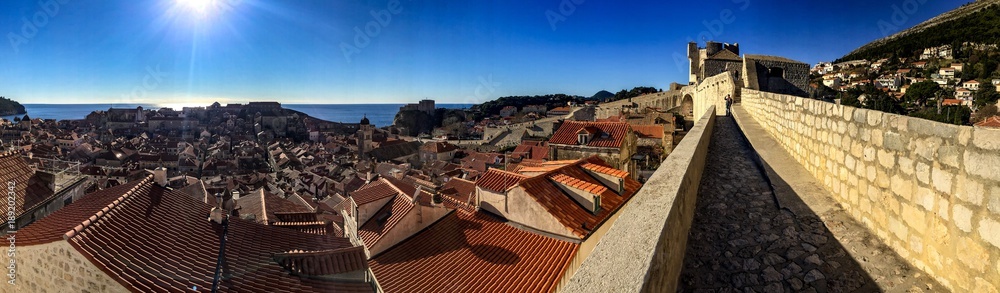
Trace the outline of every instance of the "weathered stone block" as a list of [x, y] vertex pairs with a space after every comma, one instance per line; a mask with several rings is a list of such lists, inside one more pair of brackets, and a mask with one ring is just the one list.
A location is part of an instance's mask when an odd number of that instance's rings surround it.
[[1000, 214], [1000, 186], [994, 186], [990, 188], [990, 192], [987, 196], [988, 200], [988, 207], [991, 212], [995, 214]]
[[878, 187], [883, 188], [889, 188], [890, 186], [890, 181], [889, 176], [885, 171], [879, 170], [876, 175], [876, 183]]
[[909, 118], [908, 121], [908, 125], [907, 129], [912, 133], [936, 137], [951, 140], [955, 138], [958, 131], [958, 126], [922, 119]]
[[933, 211], [933, 208], [936, 201], [936, 196], [933, 191], [927, 188], [923, 187], [919, 187], [916, 193], [913, 198], [913, 202], [919, 205], [924, 207], [927, 211]]
[[981, 245], [970, 238], [964, 237], [957, 241], [957, 251], [960, 253], [956, 253], [960, 261], [968, 267], [976, 272], [983, 273], [989, 262], [989, 255], [986, 249]]
[[895, 164], [896, 155], [894, 153], [880, 149], [879, 148], [877, 155], [880, 165], [888, 169], [892, 169]]
[[855, 170], [856, 160], [854, 156], [846, 156], [845, 159], [844, 163], [845, 167], [846, 168], [850, 170]]
[[916, 140], [915, 151], [919, 156], [929, 161], [932, 161], [936, 159], [936, 153], [938, 149], [942, 143], [942, 139], [937, 137], [928, 137], [930, 138], [920, 139]]
[[867, 116], [869, 112], [876, 112], [862, 109], [858, 109], [860, 110], [854, 111], [853, 120], [856, 123], [863, 124], [867, 122]]
[[1000, 150], [1000, 130], [996, 129], [978, 127], [973, 130], [973, 145], [979, 148], [986, 150]]
[[908, 141], [900, 134], [892, 132], [885, 132], [883, 135], [883, 143], [884, 147], [890, 150], [903, 152], [907, 150]]
[[903, 223], [903, 222], [898, 219], [894, 217], [890, 217], [888, 220], [889, 225], [889, 229], [894, 235], [900, 239], [907, 239], [907, 235], [908, 231], [907, 227]]
[[945, 221], [950, 221], [949, 215], [950, 213], [950, 203], [947, 199], [943, 198], [940, 198], [937, 205], [938, 209], [937, 215], [942, 219]]
[[868, 147], [865, 147], [863, 152], [864, 160], [868, 162], [873, 162], [876, 158], [876, 152], [875, 148], [871, 146], [866, 146]]
[[978, 232], [983, 239], [991, 244], [997, 248], [1000, 248], [1000, 223], [990, 218], [985, 218], [979, 222]]
[[993, 293], [998, 293], [998, 289], [992, 284], [988, 281], [980, 277], [975, 277], [975, 283], [974, 292]]
[[916, 175], [919, 182], [926, 184], [930, 184], [930, 166], [924, 163], [920, 162], [916, 164]]
[[953, 217], [953, 221], [957, 227], [961, 230], [965, 232], [972, 232], [972, 220], [973, 212], [968, 208], [963, 205], [959, 204], [954, 204], [952, 209]]
[[961, 168], [961, 149], [956, 146], [943, 146], [938, 149], [938, 161], [945, 165], [955, 168]]
[[902, 172], [907, 175], [913, 175], [915, 171], [914, 168], [914, 161], [910, 158], [903, 156], [898, 157], [899, 170]]
[[881, 125], [883, 113], [878, 111], [868, 111], [867, 116], [867, 122], [869, 126], [877, 126]]
[[909, 242], [910, 248], [913, 253], [917, 254], [921, 254], [923, 251], [923, 243], [922, 238], [917, 235], [910, 235]]
[[958, 177], [957, 182], [957, 188], [956, 197], [962, 200], [978, 206], [983, 203], [983, 197], [986, 193], [986, 190], [983, 184], [976, 180], [972, 180], [967, 176], [963, 175]]
[[925, 216], [925, 212], [914, 206], [909, 204], [902, 204], [902, 216], [904, 220], [913, 230], [913, 231], [922, 235], [924, 232], [926, 227]]
[[943, 170], [937, 167], [933, 167], [932, 177], [933, 187], [937, 190], [944, 193], [950, 193], [952, 188], [953, 182], [955, 176], [951, 172]]
[[996, 182], [1000, 182], [1000, 153], [996, 152], [982, 152], [970, 150], [966, 150], [964, 157], [965, 165], [965, 170], [970, 174], [976, 175]]

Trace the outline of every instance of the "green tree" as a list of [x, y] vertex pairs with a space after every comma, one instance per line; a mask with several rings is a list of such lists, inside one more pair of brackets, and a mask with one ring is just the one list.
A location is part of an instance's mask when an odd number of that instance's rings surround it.
[[928, 99], [935, 97], [935, 95], [941, 91], [940, 85], [933, 81], [924, 81], [916, 83], [910, 85], [904, 96], [905, 100], [912, 105], [922, 107], [925, 105]]
[[978, 107], [982, 107], [996, 103], [1000, 97], [1000, 93], [997, 92], [995, 87], [992, 83], [988, 82], [983, 82], [979, 89], [976, 93], [973, 100], [973, 104]]
[[941, 108], [939, 115], [937, 108], [926, 108], [922, 110], [911, 113], [909, 116], [945, 123], [960, 125], [968, 125], [971, 115], [971, 109], [966, 106], [945, 106]]

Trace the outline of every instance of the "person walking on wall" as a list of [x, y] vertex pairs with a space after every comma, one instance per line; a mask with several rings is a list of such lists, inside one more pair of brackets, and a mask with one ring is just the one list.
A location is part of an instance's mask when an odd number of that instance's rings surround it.
[[727, 117], [731, 115], [731, 106], [733, 102], [733, 100], [730, 95], [728, 95], [725, 97], [726, 107], [726, 115]]

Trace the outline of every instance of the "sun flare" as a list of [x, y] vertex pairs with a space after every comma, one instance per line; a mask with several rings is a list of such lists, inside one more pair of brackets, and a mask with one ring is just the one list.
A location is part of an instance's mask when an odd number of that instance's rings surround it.
[[216, 0], [176, 0], [177, 4], [182, 7], [196, 12], [201, 15], [207, 14], [211, 8], [215, 5]]

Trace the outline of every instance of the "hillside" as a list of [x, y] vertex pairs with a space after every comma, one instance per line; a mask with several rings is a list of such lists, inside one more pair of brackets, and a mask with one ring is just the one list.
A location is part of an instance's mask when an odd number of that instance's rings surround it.
[[604, 101], [602, 100], [610, 98], [614, 97], [614, 94], [605, 90], [601, 90], [591, 97], [591, 100]]
[[27, 113], [24, 106], [17, 102], [4, 97], [0, 97], [0, 116], [19, 115]]
[[954, 10], [947, 12], [888, 37], [874, 41], [859, 48], [840, 58], [836, 62], [852, 60], [884, 58], [894, 53], [903, 57], [912, 55], [915, 51], [934, 46], [950, 45], [957, 40], [969, 42], [992, 44], [1000, 43], [1000, 0], [981, 0], [966, 4]]

